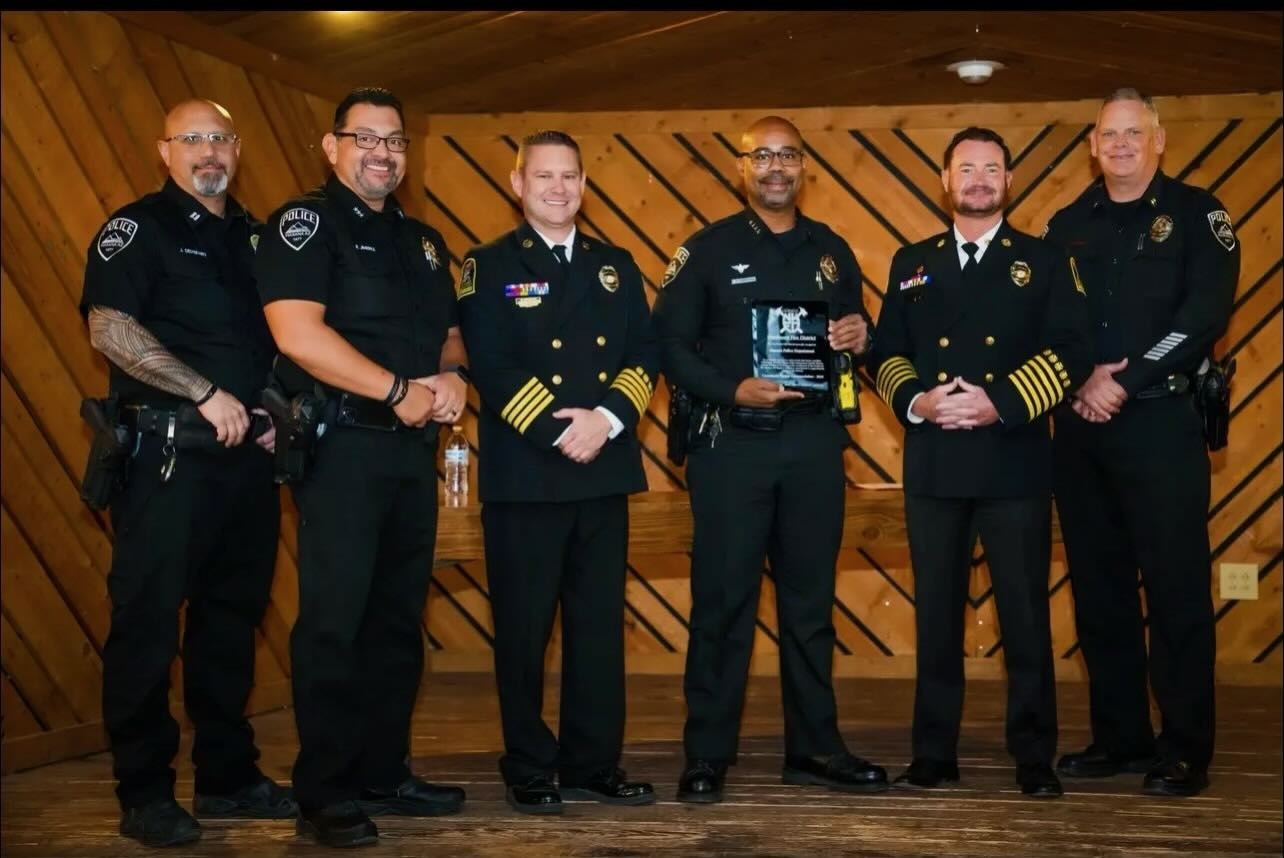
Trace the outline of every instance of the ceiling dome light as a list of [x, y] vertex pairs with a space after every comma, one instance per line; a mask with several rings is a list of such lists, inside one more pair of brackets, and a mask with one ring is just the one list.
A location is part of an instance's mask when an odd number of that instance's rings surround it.
[[974, 59], [954, 63], [948, 66], [947, 70], [956, 73], [960, 79], [969, 84], [982, 84], [989, 80], [995, 70], [1006, 68], [1003, 64], [995, 61]]

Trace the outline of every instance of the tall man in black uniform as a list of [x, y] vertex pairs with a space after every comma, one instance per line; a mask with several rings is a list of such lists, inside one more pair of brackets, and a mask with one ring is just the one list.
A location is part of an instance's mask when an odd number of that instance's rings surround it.
[[[1124, 771], [1145, 772], [1143, 791], [1160, 795], [1195, 795], [1205, 787], [1214, 738], [1214, 626], [1209, 577], [1211, 561], [1207, 524], [1210, 489], [1209, 460], [1191, 395], [1195, 376], [1229, 323], [1241, 252], [1228, 214], [1214, 195], [1164, 175], [1158, 168], [1166, 137], [1152, 102], [1133, 89], [1120, 89], [1105, 101], [1090, 140], [1102, 174], [1076, 201], [1053, 216], [1046, 236], [1073, 256], [1087, 293], [1093, 324], [1095, 369], [1071, 403], [1056, 413], [1055, 490], [1075, 599], [1076, 626], [1090, 676], [1091, 745], [1060, 760], [1057, 768], [1068, 776], [1103, 777]], [[1148, 709], [1146, 639], [1137, 583], [1140, 568], [1149, 616], [1149, 682], [1162, 714], [1162, 732], [1157, 747]]]
[[458, 418], [467, 386], [459, 371], [465, 356], [457, 328], [447, 251], [439, 232], [407, 215], [392, 194], [404, 175], [409, 144], [400, 103], [387, 89], [356, 89], [341, 101], [322, 146], [335, 171], [323, 186], [279, 208], [268, 221], [256, 268], [268, 322], [281, 352], [318, 381], [338, 405], [337, 416], [320, 441], [312, 471], [293, 490], [299, 510], [299, 614], [291, 636], [292, 682], [300, 748], [293, 775], [300, 806], [299, 831], [335, 847], [375, 842], [378, 833], [368, 814], [426, 816], [457, 811], [465, 799], [462, 788], [434, 786], [414, 776], [409, 769], [409, 728], [423, 666], [421, 617], [430, 577], [437, 519], [436, 442], [438, 424]]
[[[241, 147], [228, 111], [213, 102], [193, 100], [177, 105], [167, 116], [158, 149], [170, 175], [163, 188], [115, 212], [89, 247], [81, 310], [87, 316], [92, 344], [110, 361], [110, 390], [121, 399], [125, 423], [140, 430], [125, 489], [111, 504], [111, 517], [116, 537], [108, 586], [112, 604], [111, 629], [103, 651], [103, 710], [123, 814], [120, 832], [153, 847], [195, 842], [201, 835], [199, 824], [173, 800], [175, 773], [169, 765], [178, 748], [179, 728], [168, 709], [169, 671], [178, 647], [178, 610], [188, 600], [182, 647], [185, 708], [194, 726], [195, 810], [199, 816], [290, 817], [296, 812], [292, 798], [257, 769], [258, 752], [244, 711], [253, 682], [255, 631], [267, 606], [278, 538], [279, 506], [271, 468], [272, 432], [246, 444], [250, 421], [246, 404], [257, 402], [274, 350], [256, 295], [252, 260], [260, 226], [227, 191], [237, 167]], [[194, 403], [226, 450], [174, 449], [168, 438], [169, 419], [183, 403]]]
[[956, 134], [944, 152], [942, 181], [955, 213], [951, 231], [901, 249], [895, 255], [875, 336], [873, 363], [879, 392], [906, 428], [903, 475], [906, 521], [915, 581], [917, 664], [912, 763], [894, 785], [920, 789], [958, 780], [957, 751], [964, 691], [963, 622], [972, 546], [978, 532], [985, 547], [1001, 624], [1008, 681], [1006, 738], [1023, 794], [1056, 798], [1063, 792], [1051, 765], [1058, 735], [1047, 587], [1051, 547], [1051, 443], [1047, 414], [1088, 372], [1088, 320], [1085, 296], [1075, 286], [1068, 262], [1060, 251], [1010, 227], [1003, 215], [1010, 180], [1010, 152], [1001, 137], [989, 129], [970, 127]]
[[[635, 428], [651, 396], [659, 357], [639, 270], [627, 251], [578, 233], [575, 222], [586, 181], [578, 144], [563, 132], [543, 131], [523, 139], [510, 182], [522, 205], [525, 221], [519, 228], [471, 251], [463, 264], [458, 292], [460, 318], [481, 400], [479, 489], [495, 634], [495, 663], [505, 747], [500, 766], [511, 807], [525, 813], [560, 813], [562, 797], [632, 805], [655, 801], [651, 784], [629, 781], [618, 765], [623, 743], [624, 705], [623, 609], [628, 535], [628, 494], [646, 489]], [[559, 601], [562, 609], [562, 692], [558, 736], [542, 720], [544, 655]]]
[[[666, 377], [701, 403], [716, 407], [691, 450], [687, 470], [694, 520], [690, 633], [684, 685], [688, 714], [683, 736], [687, 761], [679, 783], [679, 801], [720, 802], [727, 765], [735, 762], [764, 558], [769, 558], [777, 591], [786, 754], [782, 780], [792, 784], [823, 784], [837, 790], [886, 790], [886, 771], [848, 753], [838, 727], [831, 673], [835, 635], [832, 619], [836, 564], [844, 517], [845, 485], [842, 452], [849, 440], [844, 427], [831, 417], [828, 397], [804, 399], [802, 393], [753, 376], [750, 302], [755, 299], [820, 301], [829, 304], [831, 348], [860, 354], [867, 346], [867, 322], [860, 297], [860, 269], [848, 245], [827, 226], [802, 215], [795, 204], [805, 176], [803, 142], [797, 129], [783, 117], [767, 116], [745, 130], [739, 156], [749, 207], [692, 235], [677, 251], [665, 274], [655, 313]], [[776, 431], [755, 431], [740, 424], [755, 417], [781, 420]]]

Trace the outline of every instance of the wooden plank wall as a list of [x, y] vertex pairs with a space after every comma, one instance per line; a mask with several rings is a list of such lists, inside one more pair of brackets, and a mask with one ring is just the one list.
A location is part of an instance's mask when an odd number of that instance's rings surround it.
[[[259, 215], [326, 176], [318, 140], [330, 122], [337, 89], [318, 84], [309, 91], [102, 13], [5, 12], [0, 17], [0, 160], [0, 649], [3, 772], [104, 748], [100, 710], [101, 652], [110, 616], [105, 584], [113, 538], [108, 521], [81, 505], [75, 489], [90, 441], [77, 416], [78, 399], [105, 390], [105, 363], [91, 348], [77, 311], [86, 248], [101, 223], [116, 208], [159, 185], [164, 174], [153, 144], [166, 109], [187, 96], [211, 97], [229, 107], [245, 140], [236, 193]], [[1231, 449], [1216, 456], [1211, 524], [1219, 559], [1260, 563], [1262, 600], [1218, 605], [1222, 676], [1242, 665], [1267, 662], [1277, 682], [1281, 658], [1280, 99], [1279, 95], [1181, 100], [1162, 105], [1170, 130], [1169, 170], [1216, 189], [1235, 219], [1244, 247], [1244, 270], [1234, 322], [1224, 344], [1240, 358]], [[506, 190], [515, 139], [536, 125], [557, 125], [582, 137], [591, 184], [583, 228], [632, 250], [654, 292], [669, 255], [685, 235], [741, 205], [729, 153], [748, 115], [722, 114], [595, 114], [537, 117], [408, 117], [417, 138], [401, 199], [409, 209], [444, 231], [455, 264], [470, 245], [509, 229], [517, 217]], [[833, 224], [852, 243], [866, 273], [866, 303], [874, 313], [895, 247], [941, 229], [942, 215], [934, 162], [952, 131], [975, 116], [940, 107], [893, 110], [862, 108], [794, 111], [811, 147], [806, 211]], [[844, 552], [839, 573], [839, 672], [908, 676], [913, 655], [912, 582], [903, 553]], [[1034, 230], [1090, 177], [1084, 136], [1091, 104], [979, 106], [975, 118], [1001, 130], [1020, 155], [1013, 221]], [[633, 671], [681, 671], [689, 603], [686, 557], [632, 557], [629, 573], [626, 637]], [[435, 668], [489, 669], [491, 630], [484, 564], [461, 564], [438, 569], [425, 613], [425, 635]], [[287, 498], [273, 597], [262, 628], [253, 711], [288, 704], [288, 633], [297, 609], [293, 510]], [[846, 467], [853, 482], [882, 483], [898, 480], [899, 431], [875, 397], [864, 394], [865, 422], [855, 429]], [[982, 561], [977, 564], [967, 646], [971, 672], [997, 674], [1001, 645]], [[682, 491], [684, 474], [663, 458], [664, 393], [660, 393], [642, 427], [652, 489]], [[1050, 580], [1058, 654], [1071, 675], [1078, 664], [1063, 565], [1058, 560]], [[776, 628], [769, 579], [765, 582], [755, 671], [774, 671]], [[475, 397], [466, 430], [475, 442]]]

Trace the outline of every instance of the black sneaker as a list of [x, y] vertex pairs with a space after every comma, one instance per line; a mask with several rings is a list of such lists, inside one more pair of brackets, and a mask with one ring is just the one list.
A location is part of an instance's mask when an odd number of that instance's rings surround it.
[[171, 797], [154, 801], [140, 807], [128, 808], [123, 811], [119, 830], [121, 835], [135, 839], [147, 846], [164, 847], [193, 843], [201, 839], [201, 829], [198, 822]]
[[248, 819], [285, 819], [297, 816], [298, 806], [294, 799], [292, 790], [282, 787], [264, 775], [257, 781], [228, 794], [207, 794], [197, 793], [194, 798], [193, 808], [196, 815], [203, 818]]
[[378, 828], [359, 807], [355, 801], [348, 800], [329, 805], [312, 812], [301, 811], [296, 823], [296, 832], [300, 835], [309, 837], [326, 846], [340, 848], [370, 845], [378, 842]]

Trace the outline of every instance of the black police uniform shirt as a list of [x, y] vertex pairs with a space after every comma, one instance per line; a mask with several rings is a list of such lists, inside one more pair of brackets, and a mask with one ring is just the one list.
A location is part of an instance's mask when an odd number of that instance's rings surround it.
[[[116, 210], [89, 246], [80, 311], [85, 317], [95, 305], [131, 315], [176, 358], [248, 406], [256, 405], [275, 351], [256, 291], [253, 266], [261, 225], [230, 195], [221, 219], [169, 178], [160, 190]], [[125, 402], [171, 408], [185, 400], [131, 377], [113, 364], [110, 368], [110, 389]]]
[[826, 302], [831, 320], [854, 313], [866, 315], [861, 300], [861, 271], [848, 244], [828, 226], [798, 213], [795, 227], [785, 234], [773, 234], [750, 208], [713, 223], [691, 236], [678, 248], [665, 273], [654, 310], [666, 378], [699, 399], [724, 406], [733, 405], [738, 384], [753, 375], [751, 320], [750, 307], [755, 300]]
[[[953, 230], [902, 248], [894, 256], [869, 364], [879, 393], [905, 427], [903, 482], [906, 493], [940, 497], [1030, 497], [1051, 492], [1051, 449], [1047, 413], [1081, 384], [1091, 371], [1087, 301], [1064, 254], [1057, 247], [1015, 230], [1005, 220], [965, 282]], [[984, 388], [999, 415], [999, 421], [981, 428], [947, 431], [930, 422], [912, 423], [907, 414], [914, 397], [956, 377]]]
[[[463, 263], [458, 289], [460, 325], [470, 359], [470, 378], [479, 391], [482, 406], [479, 423], [479, 491], [482, 502], [564, 502], [636, 492], [647, 488], [635, 428], [651, 397], [658, 366], [658, 350], [639, 269], [628, 251], [579, 233], [566, 271], [541, 236], [525, 221], [517, 229], [470, 251]], [[574, 463], [553, 445], [571, 422], [551, 415], [565, 406], [592, 409], [602, 405], [623, 424], [623, 431], [607, 442], [592, 463]]]
[[1129, 364], [1113, 377], [1130, 396], [1164, 383], [1171, 373], [1195, 373], [1226, 329], [1233, 307], [1240, 266], [1240, 247], [1229, 215], [1217, 198], [1207, 191], [1166, 176], [1160, 170], [1137, 202], [1112, 203], [1100, 178], [1074, 202], [1053, 215], [1044, 236], [1068, 253], [1086, 290], [1091, 312], [1095, 363], [1113, 363], [1128, 357]]
[[382, 212], [371, 208], [332, 174], [324, 185], [279, 207], [265, 224], [256, 269], [263, 304], [279, 300], [307, 300], [325, 305], [324, 321], [366, 357], [391, 372], [411, 379], [440, 373], [440, 353], [449, 328], [458, 325], [447, 247], [438, 231], [407, 214], [392, 194], [385, 198]]

